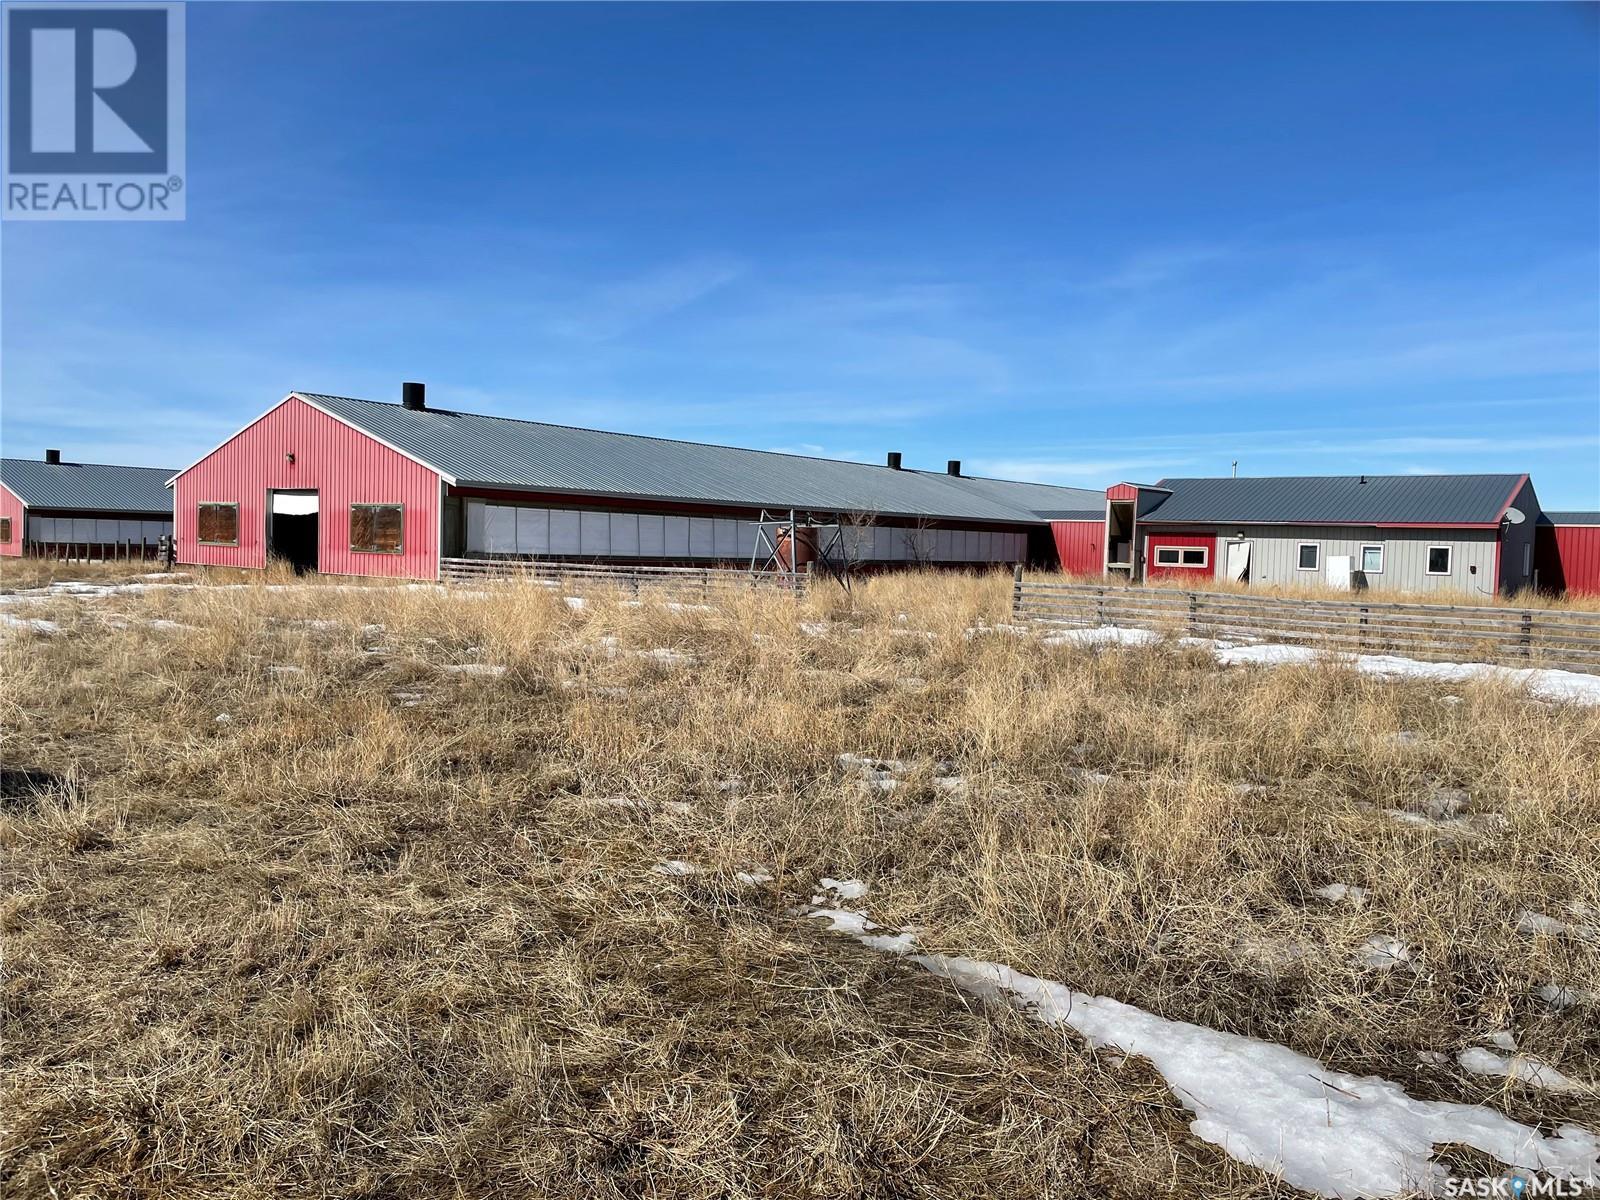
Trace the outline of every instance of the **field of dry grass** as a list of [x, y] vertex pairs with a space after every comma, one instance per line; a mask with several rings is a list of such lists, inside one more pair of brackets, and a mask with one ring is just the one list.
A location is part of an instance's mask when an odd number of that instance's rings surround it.
[[[0, 645], [5, 1066], [0, 1182], [6, 1196], [1284, 1197], [1295, 1190], [1195, 1133], [1188, 1104], [1143, 1057], [1123, 1057], [837, 934], [804, 913], [824, 878], [862, 880], [872, 921], [915, 930], [922, 947], [1000, 963], [1175, 1019], [1284, 1044], [1340, 1070], [1392, 1079], [1417, 1099], [1478, 1102], [1542, 1129], [1600, 1124], [1600, 708], [1544, 704], [1491, 679], [1452, 687], [1366, 677], [1331, 664], [1228, 671], [1194, 648], [1087, 648], [971, 629], [1005, 620], [1009, 579], [897, 575], [809, 598], [745, 597], [713, 610], [510, 587], [479, 593], [218, 576], [98, 596], [48, 595], [4, 610], [50, 626], [9, 626]], [[1457, 1056], [1504, 1035], [1571, 1082], [1561, 1091], [1466, 1071]], [[6, 565], [8, 589], [49, 582], [23, 573]], [[1469, 1175], [1491, 1164], [1444, 1150]]]

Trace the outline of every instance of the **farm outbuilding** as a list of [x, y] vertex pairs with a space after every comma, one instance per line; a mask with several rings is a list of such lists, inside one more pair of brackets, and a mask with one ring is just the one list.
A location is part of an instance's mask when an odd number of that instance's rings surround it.
[[1102, 510], [1059, 514], [1051, 528], [1066, 571], [1125, 579], [1221, 579], [1280, 586], [1312, 583], [1406, 592], [1505, 593], [1536, 584], [1535, 537], [1542, 512], [1528, 475], [1376, 476], [1164, 479], [1153, 484], [1121, 483], [1108, 488]]
[[1047, 513], [1100, 504], [1097, 491], [968, 476], [954, 459], [941, 471], [908, 470], [892, 452], [883, 466], [600, 431], [461, 412], [431, 406], [421, 384], [406, 384], [400, 405], [308, 392], [292, 393], [172, 480], [179, 560], [196, 564], [262, 568], [275, 555], [303, 568], [343, 574], [436, 579], [443, 558], [543, 558], [638, 564], [745, 566], [774, 556], [798, 570], [813, 556], [841, 556], [854, 566], [1007, 564], [1055, 560]]
[[1551, 590], [1600, 595], [1600, 511], [1549, 511], [1541, 514], [1537, 527], [1535, 562], [1540, 586]]
[[98, 558], [154, 555], [162, 537], [172, 532], [171, 496], [164, 485], [172, 469], [64, 462], [59, 450], [50, 449], [41, 460], [0, 458], [0, 556], [44, 555]]

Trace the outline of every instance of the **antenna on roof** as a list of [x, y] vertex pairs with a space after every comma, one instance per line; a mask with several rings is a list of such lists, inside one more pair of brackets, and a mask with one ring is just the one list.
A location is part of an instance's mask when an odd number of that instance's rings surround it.
[[1238, 460], [1232, 460], [1232, 477], [1237, 479]]
[[1363, 472], [1359, 479], [1359, 484], [1364, 485], [1368, 482], [1367, 478]]

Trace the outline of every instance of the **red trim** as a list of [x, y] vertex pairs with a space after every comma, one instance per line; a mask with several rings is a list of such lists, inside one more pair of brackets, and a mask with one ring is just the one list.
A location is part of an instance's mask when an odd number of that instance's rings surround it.
[[[1248, 521], [1225, 520], [1209, 522], [1210, 526], [1218, 529], [1236, 526], [1267, 527], [1275, 526], [1340, 527], [1386, 529], [1497, 529], [1500, 522], [1463, 522], [1441, 523], [1398, 522], [1328, 521], [1280, 520]], [[1177, 526], [1194, 526], [1194, 521], [1164, 521], [1157, 516], [1140, 518], [1140, 524], [1153, 525], [1171, 524]]]
[[1514, 487], [1500, 510], [1498, 520], [1503, 520], [1506, 512], [1522, 489], [1529, 481], [1529, 475], [1524, 473]]

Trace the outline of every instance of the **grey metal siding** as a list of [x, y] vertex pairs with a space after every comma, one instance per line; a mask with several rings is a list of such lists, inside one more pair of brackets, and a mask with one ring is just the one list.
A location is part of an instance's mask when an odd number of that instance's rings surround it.
[[[1234, 540], [1237, 533], [1252, 544], [1250, 570], [1251, 584], [1289, 587], [1322, 582], [1328, 556], [1350, 554], [1359, 573], [1363, 545], [1383, 545], [1383, 572], [1357, 576], [1357, 582], [1372, 591], [1393, 591], [1489, 594], [1494, 591], [1496, 535], [1495, 530], [1378, 529], [1356, 526], [1262, 526], [1231, 529], [1219, 528], [1222, 540]], [[1451, 547], [1451, 568], [1448, 575], [1427, 574], [1428, 547], [1445, 546]], [[1304, 541], [1320, 545], [1319, 568], [1315, 571], [1298, 570], [1298, 545]]]
[[[466, 553], [574, 556], [610, 558], [690, 558], [746, 562], [761, 543], [757, 522], [730, 518], [627, 513], [517, 505], [466, 498]], [[838, 532], [843, 553], [856, 562], [1019, 562], [1026, 557], [1026, 534], [1007, 531], [872, 526], [818, 527], [818, 545], [831, 547]]]

